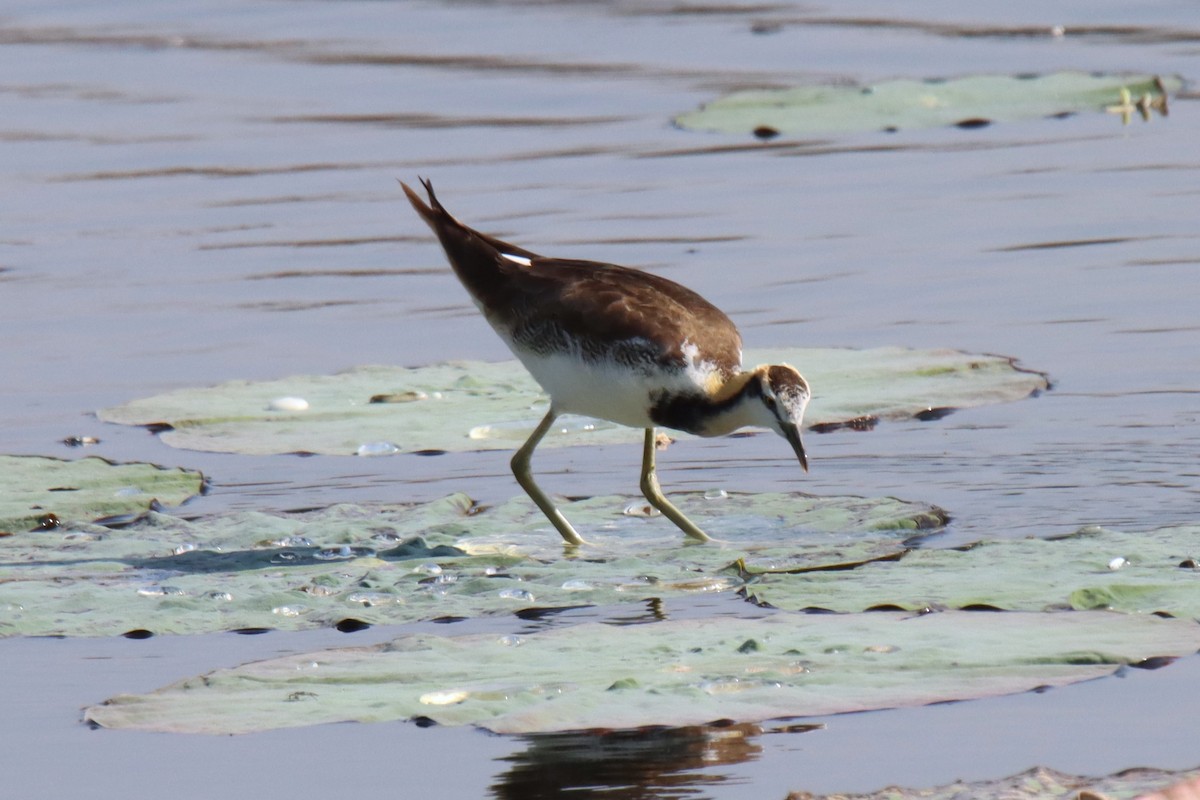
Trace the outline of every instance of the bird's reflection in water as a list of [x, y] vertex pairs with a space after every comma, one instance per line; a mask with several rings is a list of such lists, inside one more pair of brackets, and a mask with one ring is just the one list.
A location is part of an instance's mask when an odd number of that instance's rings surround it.
[[729, 776], [714, 768], [758, 759], [762, 748], [757, 739], [764, 729], [758, 724], [715, 723], [702, 726], [532, 735], [524, 738], [528, 745], [524, 751], [504, 758], [512, 765], [492, 786], [494, 797], [527, 800], [531, 798], [598, 797], [637, 800], [644, 798], [687, 798], [704, 796], [704, 787], [729, 780]]

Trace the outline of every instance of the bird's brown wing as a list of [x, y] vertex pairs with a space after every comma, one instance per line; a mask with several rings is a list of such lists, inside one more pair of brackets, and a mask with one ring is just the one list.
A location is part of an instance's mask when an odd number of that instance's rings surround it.
[[726, 315], [695, 292], [665, 278], [630, 268], [596, 262], [536, 257], [527, 265], [510, 262], [503, 266], [510, 286], [507, 308], [497, 309], [517, 340], [529, 348], [545, 351], [572, 347], [564, 338], [569, 335], [587, 356], [653, 362], [662, 366], [682, 367], [686, 364], [685, 344], [695, 345], [702, 360], [713, 362], [722, 373], [733, 374], [741, 369], [741, 338], [734, 324]]
[[475, 230], [456, 220], [439, 202], [429, 181], [421, 180], [430, 200], [427, 205], [407, 184], [401, 186], [416, 211], [436, 233], [456, 274], [483, 308], [488, 318], [524, 347], [539, 353], [581, 351], [585, 357], [682, 368], [686, 365], [685, 343], [695, 346], [701, 359], [712, 362], [726, 377], [741, 370], [741, 338], [727, 316], [695, 292], [665, 278], [626, 267], [589, 261], [549, 258]]

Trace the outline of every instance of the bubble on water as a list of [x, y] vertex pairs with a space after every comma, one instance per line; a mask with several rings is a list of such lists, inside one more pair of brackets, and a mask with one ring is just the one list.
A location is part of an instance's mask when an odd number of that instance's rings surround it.
[[707, 500], [714, 500], [727, 499], [729, 494], [725, 490], [717, 488], [712, 489], [705, 490], [703, 497]]
[[372, 548], [361, 546], [342, 545], [331, 547], [323, 548], [312, 555], [315, 559], [328, 561], [335, 560], [344, 560], [365, 557], [375, 557], [376, 551]]
[[744, 690], [739, 679], [735, 677], [729, 677], [702, 681], [696, 686], [702, 691], [710, 695], [727, 694]]
[[185, 553], [196, 551], [199, 547], [194, 543], [184, 543], [175, 547], [173, 551], [174, 555], [181, 555]]
[[558, 420], [555, 427], [555, 432], [563, 435], [567, 435], [577, 432], [591, 432], [612, 426], [603, 423], [599, 423], [594, 419], [586, 417], [565, 416]]
[[205, 598], [217, 601], [232, 601], [233, 597], [230, 592], [213, 590], [215, 591], [210, 591], [205, 594]]
[[[537, 425], [535, 420], [523, 420], [479, 425], [469, 429], [468, 437], [475, 440], [505, 440], [517, 442], [523, 442]], [[551, 430], [551, 435], [568, 435], [581, 432], [585, 433], [614, 428], [616, 425], [584, 417], [565, 416], [559, 419]]]
[[626, 516], [639, 517], [654, 517], [661, 513], [646, 501], [632, 501], [624, 508], [622, 513]]
[[595, 584], [589, 581], [581, 579], [571, 579], [564, 582], [561, 587], [565, 591], [588, 591], [596, 588]]
[[307, 612], [309, 608], [299, 605], [282, 605], [273, 608], [271, 613], [285, 617], [297, 617]]
[[293, 535], [274, 539], [260, 540], [256, 546], [273, 548], [280, 547], [286, 548], [299, 547], [313, 547], [314, 543], [308, 537], [297, 535]]
[[359, 456], [367, 457], [386, 456], [393, 455], [400, 452], [400, 448], [396, 445], [390, 442], [384, 441], [362, 443], [355, 452]]
[[395, 595], [384, 592], [354, 592], [346, 596], [346, 601], [351, 603], [369, 607], [381, 606], [400, 602], [400, 597]]
[[503, 599], [510, 599], [525, 602], [535, 602], [535, 596], [530, 592], [523, 589], [507, 588], [499, 591], [497, 596]]
[[783, 685], [778, 681], [751, 679], [745, 679], [734, 676], [728, 676], [702, 681], [696, 687], [710, 695], [721, 695], [730, 694], [763, 688], [779, 688]]
[[434, 576], [441, 575], [443, 571], [442, 567], [435, 563], [423, 563], [412, 568], [412, 572], [416, 574], [422, 574]]
[[1128, 560], [1123, 557], [1116, 557], [1108, 561], [1107, 568], [1112, 571], [1116, 571], [1128, 565]]
[[101, 440], [95, 437], [83, 435], [74, 435], [63, 438], [62, 443], [68, 446], [75, 447], [82, 447], [91, 446], [99, 444]]
[[138, 596], [149, 597], [182, 596], [187, 594], [184, 590], [180, 588], [167, 585], [152, 585], [154, 586], [144, 587], [137, 590]]
[[440, 706], [459, 704], [463, 702], [470, 697], [470, 693], [464, 690], [440, 690], [426, 693], [420, 696], [419, 700], [420, 704]]
[[303, 398], [292, 396], [285, 396], [276, 398], [270, 401], [266, 407], [267, 411], [292, 412], [307, 411], [310, 407], [308, 401]]
[[297, 535], [292, 535], [281, 539], [277, 541], [277, 545], [283, 547], [311, 547], [315, 545], [312, 540], [305, 536]]
[[495, 438], [503, 438], [494, 435], [494, 430], [492, 425], [479, 425], [471, 428], [468, 432], [468, 438], [474, 440], [481, 440]]
[[521, 636], [509, 634], [500, 636], [497, 640], [501, 645], [514, 647], [519, 646], [524, 643], [524, 641]]

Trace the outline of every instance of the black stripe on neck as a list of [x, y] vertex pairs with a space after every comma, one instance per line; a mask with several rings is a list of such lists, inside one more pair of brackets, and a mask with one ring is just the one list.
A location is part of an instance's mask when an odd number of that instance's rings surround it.
[[673, 394], [664, 391], [652, 392], [649, 417], [656, 425], [698, 435], [705, 436], [710, 421], [748, 399], [760, 397], [762, 393], [761, 382], [752, 377], [741, 390], [721, 400], [715, 400], [701, 393]]

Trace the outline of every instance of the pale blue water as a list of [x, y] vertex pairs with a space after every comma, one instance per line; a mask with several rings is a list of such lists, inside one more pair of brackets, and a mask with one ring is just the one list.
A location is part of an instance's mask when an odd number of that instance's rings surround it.
[[[983, 129], [877, 133], [760, 146], [748, 137], [693, 134], [672, 128], [670, 117], [741, 86], [1072, 69], [1198, 75], [1200, 19], [1192, 2], [967, 5], [951, 2], [802, 4], [387, 2], [5, 2], [0, 11], [0, 450], [77, 457], [58, 441], [71, 434], [100, 436], [99, 455], [202, 468], [215, 485], [196, 510], [426, 499], [462, 489], [487, 502], [515, 494], [504, 453], [381, 459], [264, 459], [173, 451], [141, 431], [100, 425], [93, 409], [182, 386], [344, 369], [356, 365], [508, 356], [465, 298], [394, 182], [428, 175], [457, 216], [539, 251], [647, 266], [697, 289], [732, 314], [750, 345], [950, 347], [1011, 355], [1053, 377], [1055, 390], [1033, 401], [959, 413], [937, 423], [885, 424], [872, 433], [810, 437], [813, 472], [801, 478], [780, 443], [762, 436], [673, 447], [660, 461], [666, 487], [896, 495], [941, 504], [956, 517], [946, 541], [1060, 533], [1089, 523], [1133, 529], [1200, 520], [1200, 124], [1189, 88], [1167, 118], [1123, 126], [1110, 114], [1003, 124]], [[1067, 691], [956, 707], [829, 719], [829, 731], [759, 738], [744, 763], [716, 766], [699, 796], [740, 797], [755, 789], [866, 790], [888, 783], [998, 776], [1034, 764], [1101, 771], [1152, 761], [1175, 768], [1200, 763], [1194, 704], [1187, 700], [1173, 727], [1126, 718], [1138, 746], [1111, 743], [1098, 720], [1027, 750], [1028, 736], [997, 724], [1012, 702], [1052, 727], [1106, 696], [1074, 702]], [[211, 650], [191, 642], [2, 642], [7, 662], [30, 665], [3, 688], [23, 710], [6, 729], [28, 798], [96, 788], [97, 777], [54, 768], [62, 747], [131, 769], [144, 739], [74, 728], [73, 707], [265, 654], [240, 637]], [[240, 739], [231, 747], [155, 738], [161, 760], [141, 774], [143, 788], [191, 797], [196, 785], [172, 783], [170, 762], [199, 747], [250, 786], [289, 752], [322, 753], [335, 765], [369, 757], [375, 770], [337, 775], [343, 787], [405, 773], [405, 787], [435, 786], [449, 774], [477, 789], [514, 780], [498, 757], [525, 745], [465, 732], [360, 726]], [[636, 451], [546, 453], [539, 463], [549, 489], [576, 494], [634, 490]], [[939, 724], [971, 730], [946, 742], [988, 741], [991, 755], [971, 759], [960, 750], [907, 754], [893, 746]], [[306, 766], [270, 776], [278, 788], [312, 785]], [[1166, 686], [1175, 668], [1138, 677], [1139, 686]], [[429, 759], [449, 747], [462, 757], [444, 771]]]

